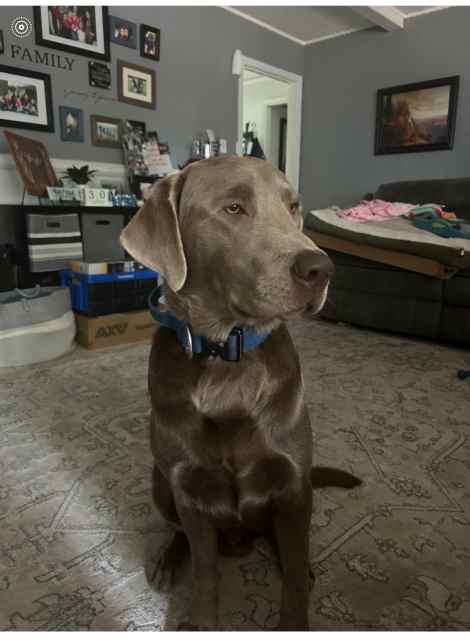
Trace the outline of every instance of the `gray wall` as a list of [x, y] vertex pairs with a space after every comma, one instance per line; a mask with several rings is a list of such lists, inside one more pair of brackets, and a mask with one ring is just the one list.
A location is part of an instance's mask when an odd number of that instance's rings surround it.
[[[406, 30], [387, 33], [372, 29], [305, 47], [301, 188], [306, 207], [323, 207], [331, 204], [346, 205], [354, 204], [366, 193], [375, 190], [380, 183], [404, 179], [459, 177], [470, 175], [470, 25], [470, 7], [459, 7], [432, 13], [407, 21]], [[375, 104], [377, 89], [411, 82], [424, 81], [452, 75], [460, 75], [460, 87], [458, 103], [455, 141], [453, 150], [418, 153], [374, 156]]]
[[[0, 64], [32, 69], [52, 75], [55, 127], [54, 133], [13, 129], [18, 133], [33, 137], [46, 143], [51, 156], [105, 162], [122, 162], [122, 151], [91, 146], [89, 115], [94, 114], [145, 121], [148, 128], [157, 130], [161, 140], [169, 142], [174, 164], [184, 162], [188, 157], [191, 139], [208, 128], [212, 128], [217, 136], [228, 139], [230, 152], [234, 152], [237, 130], [237, 80], [231, 71], [232, 57], [235, 49], [241, 49], [245, 55], [279, 66], [299, 74], [303, 71], [303, 47], [217, 7], [116, 6], [110, 8], [110, 13], [138, 23], [145, 23], [161, 29], [161, 61], [156, 63], [140, 56], [138, 51], [111, 43], [112, 88], [108, 90], [97, 90], [88, 86], [88, 58], [51, 49], [49, 51], [74, 57], [73, 72], [11, 59], [11, 45], [16, 44], [43, 52], [49, 49], [35, 45], [34, 34], [20, 40], [12, 35], [9, 28], [12, 19], [20, 15], [32, 17], [32, 9], [28, 7], [11, 7], [1, 6], [0, 11], [0, 26], [3, 30], [5, 42], [5, 54], [0, 57]], [[155, 68], [157, 75], [157, 108], [155, 112], [144, 108], [134, 107], [117, 101], [116, 59], [129, 61]], [[65, 105], [83, 108], [85, 118], [85, 143], [60, 142], [58, 106]], [[0, 153], [8, 151], [3, 135], [0, 135]], [[64, 97], [66, 92], [71, 90], [87, 94]], [[95, 103], [94, 92], [100, 97], [114, 99]]]

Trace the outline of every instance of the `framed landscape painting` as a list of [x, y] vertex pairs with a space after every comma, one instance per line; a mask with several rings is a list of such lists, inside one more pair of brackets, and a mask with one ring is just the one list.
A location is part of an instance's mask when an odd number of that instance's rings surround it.
[[431, 81], [404, 85], [379, 90], [377, 94], [377, 103], [375, 149], [375, 154], [405, 153], [449, 149], [453, 147], [459, 83], [459, 75]]
[[0, 65], [0, 126], [49, 131], [54, 131], [54, 122], [53, 118], [51, 84], [49, 75], [33, 71], [20, 70], [18, 68]]
[[80, 6], [48, 6], [34, 7], [35, 30], [36, 36], [36, 44], [47, 47], [55, 48], [79, 55], [106, 60], [110, 60], [108, 12], [107, 7], [87, 5]]

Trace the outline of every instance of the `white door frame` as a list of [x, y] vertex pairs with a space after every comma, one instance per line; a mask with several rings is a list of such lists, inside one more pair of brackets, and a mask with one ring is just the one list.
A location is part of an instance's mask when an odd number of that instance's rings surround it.
[[[286, 98], [273, 98], [263, 101], [264, 107], [266, 112], [265, 117], [265, 128], [264, 137], [266, 149], [265, 150], [266, 155], [271, 154], [273, 141], [271, 134], [272, 115], [269, 108], [281, 105], [286, 105], [288, 110], [288, 104]], [[277, 158], [276, 160], [276, 167], [277, 165]]]
[[295, 189], [299, 189], [301, 133], [302, 99], [302, 90], [303, 80], [302, 76], [293, 73], [243, 55], [241, 50], [236, 50], [233, 57], [232, 68], [232, 73], [238, 76], [238, 90], [237, 153], [241, 155], [243, 124], [242, 120], [243, 108], [243, 71], [246, 69], [266, 75], [288, 84], [288, 114], [287, 135], [288, 143], [286, 157], [286, 175]]

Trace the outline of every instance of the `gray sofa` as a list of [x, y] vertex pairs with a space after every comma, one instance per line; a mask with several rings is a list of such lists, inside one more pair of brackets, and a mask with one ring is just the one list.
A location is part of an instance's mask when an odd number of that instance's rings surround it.
[[[462, 345], [470, 345], [470, 269], [461, 270], [448, 280], [442, 280], [336, 251], [327, 250], [335, 263], [336, 271], [330, 290], [329, 298], [322, 313], [324, 318], [387, 331], [447, 341]], [[397, 182], [381, 185], [373, 196], [384, 200], [406, 202], [417, 204], [428, 202], [445, 203], [448, 211], [454, 211], [460, 217], [470, 221], [470, 178]]]

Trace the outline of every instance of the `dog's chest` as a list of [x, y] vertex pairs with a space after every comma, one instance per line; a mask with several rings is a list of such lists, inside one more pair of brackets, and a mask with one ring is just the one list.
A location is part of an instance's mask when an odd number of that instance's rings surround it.
[[263, 396], [266, 389], [267, 375], [265, 367], [259, 363], [254, 363], [250, 366], [242, 366], [237, 363], [220, 363], [222, 366], [204, 369], [195, 379], [191, 388], [191, 401], [196, 411], [207, 418], [218, 422], [231, 419], [235, 417], [253, 417], [259, 413], [264, 400]]
[[227, 369], [224, 375], [202, 375], [192, 389], [191, 400], [194, 408], [202, 418], [202, 438], [205, 443], [207, 456], [221, 464], [232, 473], [237, 473], [248, 460], [260, 454], [261, 450], [266, 451], [268, 444], [263, 428], [262, 411], [265, 400], [265, 385], [266, 381], [263, 368], [256, 366], [244, 372], [243, 385], [236, 378], [237, 371]]

